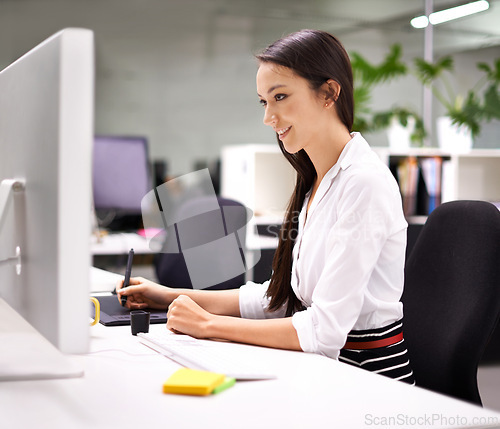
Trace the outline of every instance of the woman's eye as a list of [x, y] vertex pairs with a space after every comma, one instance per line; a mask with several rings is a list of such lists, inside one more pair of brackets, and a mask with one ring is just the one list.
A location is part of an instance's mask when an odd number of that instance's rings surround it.
[[[276, 102], [278, 102], [283, 100], [288, 96], [285, 94], [277, 94], [273, 97]], [[267, 106], [267, 101], [263, 99], [260, 99], [259, 102], [263, 107]]]

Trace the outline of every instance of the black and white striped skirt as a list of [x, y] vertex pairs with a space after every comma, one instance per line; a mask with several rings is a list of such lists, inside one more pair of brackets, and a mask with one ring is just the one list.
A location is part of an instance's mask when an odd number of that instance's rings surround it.
[[348, 335], [346, 343], [344, 347], [340, 352], [339, 361], [353, 365], [369, 371], [411, 384], [415, 384], [403, 336], [403, 320], [397, 322], [381, 328], [369, 330], [352, 330]]

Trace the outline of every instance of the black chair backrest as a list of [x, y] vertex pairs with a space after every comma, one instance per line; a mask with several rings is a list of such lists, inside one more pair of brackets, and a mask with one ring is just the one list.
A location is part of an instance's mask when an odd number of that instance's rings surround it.
[[[178, 218], [183, 220], [168, 228], [167, 235], [163, 248], [162, 253], [157, 254], [154, 260], [155, 269], [159, 283], [178, 288], [193, 288], [193, 286], [183, 250], [209, 243], [219, 239], [228, 234], [236, 234], [240, 245], [240, 254], [243, 261], [245, 256], [246, 223], [249, 216], [246, 207], [242, 204], [234, 200], [221, 197], [216, 197], [221, 210], [213, 210], [213, 199], [209, 197], [197, 197], [188, 201], [179, 208]], [[235, 277], [205, 288], [206, 289], [230, 289], [240, 287], [245, 281], [245, 272]], [[220, 270], [224, 270], [224, 266], [229, 263], [222, 258], [216, 262], [220, 264]], [[192, 213], [200, 213], [193, 217]]]
[[404, 333], [417, 385], [426, 388], [475, 403], [481, 404], [477, 383], [477, 367], [490, 336], [496, 326], [500, 312], [500, 212], [493, 204], [480, 201], [453, 201], [441, 205], [431, 213], [416, 242], [405, 267], [405, 287], [402, 299], [404, 307]]

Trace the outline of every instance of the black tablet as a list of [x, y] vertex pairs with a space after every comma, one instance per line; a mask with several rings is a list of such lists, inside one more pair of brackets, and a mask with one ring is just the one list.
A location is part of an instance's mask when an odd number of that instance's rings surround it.
[[[106, 326], [117, 326], [130, 325], [130, 310], [120, 304], [116, 295], [112, 294], [113, 295], [99, 296], [94, 296], [100, 302], [100, 323]], [[150, 313], [150, 323], [154, 324], [157, 323], [166, 323], [167, 319], [166, 314], [166, 310], [145, 309]], [[93, 319], [95, 312], [93, 304], [91, 307], [91, 313], [90, 315]]]

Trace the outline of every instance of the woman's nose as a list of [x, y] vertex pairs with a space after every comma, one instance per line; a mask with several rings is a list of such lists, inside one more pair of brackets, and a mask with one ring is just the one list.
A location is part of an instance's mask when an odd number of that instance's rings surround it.
[[267, 107], [264, 114], [263, 122], [265, 125], [272, 126], [276, 124], [277, 120], [276, 114], [268, 107]]

